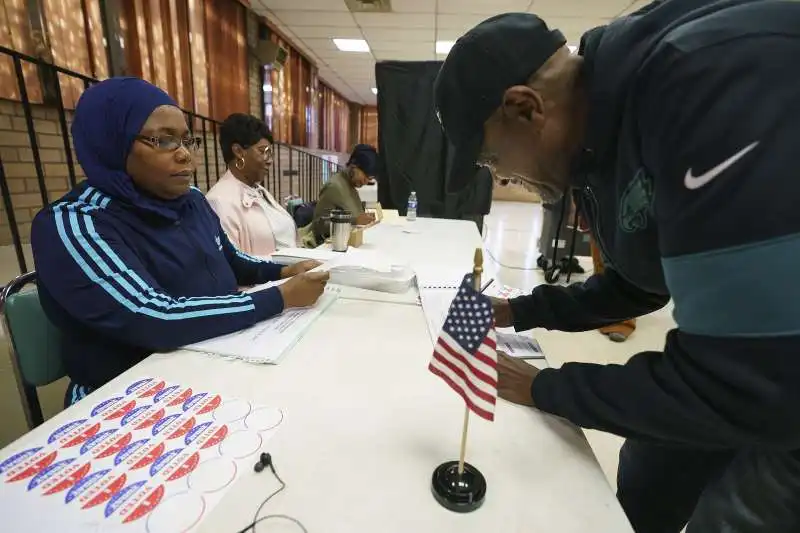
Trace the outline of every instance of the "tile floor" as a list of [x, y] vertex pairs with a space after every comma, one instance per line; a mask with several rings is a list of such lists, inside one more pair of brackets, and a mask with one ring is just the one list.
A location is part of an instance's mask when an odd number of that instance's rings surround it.
[[[507, 285], [529, 290], [543, 282], [542, 272], [536, 269], [537, 243], [542, 223], [542, 210], [539, 204], [515, 202], [494, 202], [491, 215], [485, 218], [484, 236], [487, 262], [495, 263], [500, 281]], [[569, 361], [608, 363], [623, 363], [633, 354], [643, 350], [661, 349], [665, 331], [674, 326], [669, 308], [640, 319], [636, 333], [624, 344], [615, 344], [596, 332], [570, 334], [537, 330], [535, 334], [553, 365], [557, 366]], [[9, 360], [6, 340], [0, 331], [0, 444], [0, 448], [25, 432], [25, 425]], [[614, 436], [588, 430], [587, 437], [612, 484], [617, 466], [617, 454], [622, 440]], [[58, 382], [39, 391], [46, 417], [58, 411], [63, 397], [65, 382]], [[13, 250], [9, 248], [0, 248], [0, 280], [11, 279], [17, 271]], [[590, 269], [591, 261], [586, 258], [581, 264]]]

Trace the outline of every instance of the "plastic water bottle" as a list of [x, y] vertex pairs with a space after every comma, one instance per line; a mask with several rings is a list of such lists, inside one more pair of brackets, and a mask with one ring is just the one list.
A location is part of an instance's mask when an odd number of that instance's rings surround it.
[[409, 197], [407, 205], [407, 210], [406, 221], [415, 221], [417, 217], [417, 199], [416, 192], [412, 191]]

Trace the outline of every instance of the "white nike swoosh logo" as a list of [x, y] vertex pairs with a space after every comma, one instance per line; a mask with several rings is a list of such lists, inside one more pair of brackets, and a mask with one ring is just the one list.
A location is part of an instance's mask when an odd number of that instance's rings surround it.
[[726, 160], [702, 174], [695, 177], [691, 169], [688, 170], [685, 176], [684, 183], [687, 189], [693, 190], [698, 189], [704, 186], [737, 162], [759, 144], [758, 140], [738, 152]]

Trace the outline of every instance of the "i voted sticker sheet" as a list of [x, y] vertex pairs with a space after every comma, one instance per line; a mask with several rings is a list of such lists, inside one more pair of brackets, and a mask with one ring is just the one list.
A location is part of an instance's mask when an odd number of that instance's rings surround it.
[[34, 446], [0, 457], [0, 514], [3, 518], [3, 530], [18, 532], [65, 531], [113, 531], [159, 533], [192, 532], [243, 472], [249, 471], [283, 421], [284, 411], [154, 378], [137, 380], [118, 393], [105, 398], [88, 395], [82, 402], [92, 402], [93, 407], [85, 417], [63, 424]]

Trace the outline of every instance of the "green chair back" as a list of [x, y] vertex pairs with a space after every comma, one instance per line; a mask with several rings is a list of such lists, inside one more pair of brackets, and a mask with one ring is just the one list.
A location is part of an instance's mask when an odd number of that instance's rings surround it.
[[6, 330], [9, 337], [12, 360], [29, 426], [34, 427], [42, 422], [43, 418], [36, 391], [36, 387], [47, 385], [65, 376], [66, 372], [61, 355], [61, 333], [46, 316], [41, 306], [35, 285], [36, 277], [35, 271], [16, 278], [3, 289], [1, 301]]

